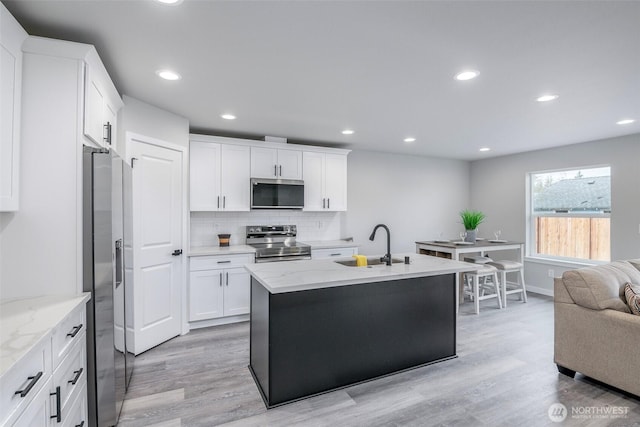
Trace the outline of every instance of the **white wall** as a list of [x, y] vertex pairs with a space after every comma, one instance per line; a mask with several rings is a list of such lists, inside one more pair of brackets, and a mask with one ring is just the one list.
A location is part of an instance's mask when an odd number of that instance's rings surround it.
[[124, 107], [119, 111], [118, 120], [118, 147], [122, 157], [130, 164], [130, 160], [123, 146], [126, 141], [126, 132], [130, 132], [161, 140], [182, 146], [189, 147], [189, 123], [187, 119], [167, 111], [161, 109], [126, 95], [123, 96]]
[[[610, 165], [612, 178], [611, 249], [612, 259], [640, 258], [640, 169], [638, 165], [640, 161], [640, 134], [583, 143], [567, 146], [471, 162], [471, 205], [485, 212], [488, 216], [484, 227], [488, 231], [501, 228], [503, 238], [511, 240], [525, 241], [526, 228], [526, 191], [525, 180], [528, 173], [552, 169], [577, 168], [598, 165]], [[525, 269], [525, 280], [532, 290], [549, 294], [552, 289], [552, 278], [548, 277], [548, 270], [553, 269], [556, 277], [571, 266], [562, 267], [558, 264], [527, 262]]]
[[459, 217], [459, 210], [469, 207], [469, 162], [426, 157], [363, 151], [353, 151], [348, 157], [348, 211], [345, 216], [344, 235], [353, 236], [356, 242], [361, 244], [360, 253], [370, 255], [384, 254], [386, 247], [386, 234], [383, 229], [378, 231], [374, 242], [370, 242], [368, 238], [376, 224], [384, 222], [391, 230], [391, 253], [415, 252], [415, 241], [439, 238], [440, 232], [447, 238], [455, 238], [462, 229]]

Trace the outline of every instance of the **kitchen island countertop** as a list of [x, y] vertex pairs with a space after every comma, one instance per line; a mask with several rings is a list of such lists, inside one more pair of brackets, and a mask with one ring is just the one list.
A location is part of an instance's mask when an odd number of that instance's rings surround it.
[[350, 267], [342, 265], [333, 260], [307, 260], [273, 263], [249, 264], [244, 266], [256, 280], [272, 294], [327, 288], [342, 286], [420, 277], [432, 276], [476, 270], [480, 266], [469, 263], [413, 253], [392, 254], [392, 258], [404, 260], [405, 255], [410, 257], [410, 264], [398, 263], [391, 266], [381, 265], [366, 267]]

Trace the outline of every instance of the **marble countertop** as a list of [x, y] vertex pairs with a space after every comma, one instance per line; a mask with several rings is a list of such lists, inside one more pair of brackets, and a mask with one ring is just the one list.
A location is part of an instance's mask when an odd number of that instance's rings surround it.
[[191, 248], [188, 255], [189, 257], [200, 256], [222, 255], [239, 254], [255, 254], [255, 248], [247, 245], [231, 245], [227, 247], [212, 246], [208, 247], [201, 247]]
[[[335, 259], [329, 260], [307, 260], [271, 263], [253, 264], [244, 265], [250, 274], [272, 294], [325, 288], [410, 278], [430, 276], [476, 270], [480, 265], [412, 253], [392, 254], [392, 258], [402, 259], [406, 256], [410, 256], [410, 264], [397, 263], [391, 266], [381, 265], [366, 267], [349, 267], [336, 263]], [[344, 259], [353, 259], [349, 257]]]
[[301, 243], [307, 244], [311, 246], [312, 250], [315, 249], [344, 248], [342, 247], [359, 247], [360, 245], [352, 241], [338, 240], [326, 240], [324, 241], [301, 241]]
[[76, 296], [47, 296], [0, 301], [0, 376], [4, 375], [12, 366], [32, 349], [48, 337], [53, 328], [64, 319], [67, 315], [81, 304], [85, 304], [90, 298], [90, 293], [84, 293]]

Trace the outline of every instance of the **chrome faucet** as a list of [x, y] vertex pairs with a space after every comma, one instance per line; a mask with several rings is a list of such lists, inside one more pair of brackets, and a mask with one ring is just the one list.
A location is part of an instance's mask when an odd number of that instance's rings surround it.
[[381, 262], [385, 262], [387, 266], [391, 266], [392, 264], [390, 250], [390, 231], [388, 227], [383, 224], [379, 224], [374, 227], [374, 228], [369, 238], [370, 242], [374, 240], [377, 229], [381, 227], [385, 229], [387, 233], [387, 251], [384, 257], [380, 258]]

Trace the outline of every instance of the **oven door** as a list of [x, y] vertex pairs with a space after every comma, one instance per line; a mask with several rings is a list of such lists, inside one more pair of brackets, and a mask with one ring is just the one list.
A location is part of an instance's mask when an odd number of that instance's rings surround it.
[[251, 178], [251, 209], [302, 209], [304, 206], [304, 181], [300, 180], [261, 179], [260, 179]]

